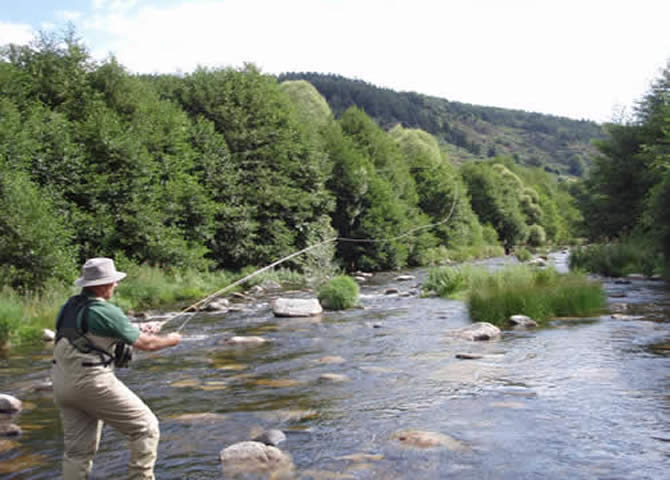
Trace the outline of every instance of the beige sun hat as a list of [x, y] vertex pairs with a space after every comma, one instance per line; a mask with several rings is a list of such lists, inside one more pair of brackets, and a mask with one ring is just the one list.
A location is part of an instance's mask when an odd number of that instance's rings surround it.
[[82, 276], [75, 281], [76, 286], [84, 287], [110, 284], [121, 280], [126, 277], [126, 273], [117, 271], [114, 263], [111, 258], [96, 258], [88, 259], [82, 267]]

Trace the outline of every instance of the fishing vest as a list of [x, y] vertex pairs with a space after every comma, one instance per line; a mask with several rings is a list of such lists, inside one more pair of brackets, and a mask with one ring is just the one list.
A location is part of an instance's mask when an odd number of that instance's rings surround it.
[[57, 320], [55, 340], [56, 344], [61, 338], [66, 338], [75, 349], [84, 354], [94, 353], [99, 356], [101, 362], [82, 362], [82, 366], [108, 366], [114, 361], [116, 366], [125, 367], [132, 356], [130, 347], [121, 342], [117, 342], [113, 353], [95, 344], [88, 335], [88, 310], [89, 306], [99, 300], [80, 294], [70, 298], [61, 310]]

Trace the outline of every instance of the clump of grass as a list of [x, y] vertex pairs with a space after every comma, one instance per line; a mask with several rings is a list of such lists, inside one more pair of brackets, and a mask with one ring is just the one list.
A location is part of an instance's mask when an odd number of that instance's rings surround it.
[[469, 290], [472, 280], [477, 273], [475, 268], [467, 265], [460, 267], [443, 267], [431, 269], [423, 286], [423, 290], [432, 292], [442, 297], [456, 297], [461, 293]]
[[468, 304], [470, 315], [473, 321], [502, 325], [511, 315], [520, 314], [527, 315], [540, 323], [557, 316], [582, 316], [596, 313], [604, 307], [606, 299], [601, 284], [587, 278], [582, 274], [572, 272], [564, 275], [558, 274], [554, 269], [532, 269], [525, 266], [519, 266], [492, 273], [482, 282], [473, 282], [468, 297]]
[[648, 276], [662, 272], [662, 256], [642, 240], [636, 239], [627, 239], [617, 243], [591, 245], [574, 249], [570, 257], [570, 267], [608, 276], [617, 277], [625, 276], [632, 273], [642, 273]]
[[0, 346], [4, 345], [9, 343], [11, 338], [15, 333], [20, 325], [23, 318], [23, 309], [21, 304], [16, 297], [10, 290], [7, 289], [0, 292]]
[[359, 286], [353, 278], [345, 275], [340, 275], [327, 282], [319, 289], [318, 298], [324, 308], [332, 310], [341, 310], [353, 307], [358, 304], [359, 296]]
[[501, 325], [513, 314], [526, 314], [541, 323], [552, 317], [561, 316], [580, 316], [595, 313], [602, 309], [605, 303], [605, 296], [600, 283], [587, 279], [583, 274], [573, 273], [562, 275], [552, 268], [544, 269], [532, 268], [526, 265], [517, 265], [494, 272], [490, 272], [480, 267], [446, 267], [431, 269], [423, 288], [431, 290], [444, 297], [463, 298], [467, 302], [472, 320]]

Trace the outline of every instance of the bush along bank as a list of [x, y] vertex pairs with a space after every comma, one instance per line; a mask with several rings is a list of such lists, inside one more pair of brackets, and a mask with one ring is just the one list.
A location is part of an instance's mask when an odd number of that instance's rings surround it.
[[541, 325], [553, 317], [566, 316], [585, 316], [597, 313], [604, 308], [606, 299], [602, 286], [599, 282], [587, 278], [584, 274], [572, 272], [567, 274], [560, 274], [551, 268], [541, 269], [520, 265], [490, 273], [482, 268], [471, 268], [445, 267], [431, 270], [424, 288], [430, 290], [444, 297], [464, 298], [468, 306], [471, 318], [474, 322], [487, 322], [502, 327], [512, 315], [522, 314], [531, 317]]

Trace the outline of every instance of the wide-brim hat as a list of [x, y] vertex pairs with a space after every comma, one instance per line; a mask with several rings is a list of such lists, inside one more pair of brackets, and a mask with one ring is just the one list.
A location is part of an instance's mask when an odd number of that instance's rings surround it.
[[113, 260], [108, 258], [93, 258], [86, 261], [82, 268], [82, 276], [74, 282], [76, 286], [84, 287], [110, 284], [121, 280], [126, 277], [126, 273], [117, 271]]

